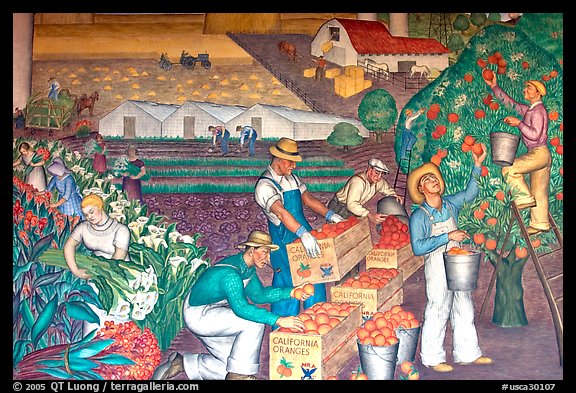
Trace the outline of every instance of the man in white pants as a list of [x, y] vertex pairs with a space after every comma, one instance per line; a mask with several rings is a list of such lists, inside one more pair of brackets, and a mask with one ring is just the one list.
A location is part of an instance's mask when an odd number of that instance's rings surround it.
[[479, 155], [473, 153], [474, 165], [466, 189], [455, 194], [443, 196], [445, 185], [439, 169], [435, 164], [429, 162], [411, 172], [407, 180], [407, 188], [412, 202], [420, 205], [410, 216], [410, 232], [412, 249], [415, 255], [424, 255], [425, 261], [424, 269], [427, 301], [424, 313], [420, 352], [422, 364], [439, 372], [449, 372], [453, 370], [452, 366], [446, 363], [446, 352], [444, 348], [445, 334], [449, 317], [452, 329], [453, 349], [454, 362], [461, 364], [492, 364], [492, 359], [482, 355], [474, 322], [474, 306], [471, 291], [452, 291], [448, 289], [443, 258], [443, 252], [469, 237], [468, 233], [457, 229], [458, 214], [463, 205], [475, 199], [479, 191], [475, 176], [480, 176], [482, 164], [487, 154], [483, 144], [483, 153]]
[[[278, 246], [273, 243], [269, 234], [255, 230], [250, 233], [247, 241], [237, 245], [244, 251], [225, 258], [206, 270], [193, 286], [185, 301], [183, 314], [186, 325], [195, 336], [205, 345], [209, 353], [172, 353], [168, 360], [157, 368], [152, 378], [154, 380], [163, 380], [172, 378], [184, 371], [190, 380], [257, 380], [260, 358], [260, 352], [266, 324], [304, 331], [303, 322], [296, 316], [281, 317], [257, 305], [294, 298], [295, 288], [275, 288], [263, 286], [256, 272], [256, 268], [261, 269], [270, 262], [270, 252], [278, 250]], [[301, 300], [307, 299], [310, 295], [303, 293]]]

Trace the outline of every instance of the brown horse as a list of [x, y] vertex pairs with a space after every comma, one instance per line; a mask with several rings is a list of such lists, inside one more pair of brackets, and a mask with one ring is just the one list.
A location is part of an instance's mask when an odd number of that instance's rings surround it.
[[80, 117], [81, 112], [85, 109], [89, 108], [89, 116], [92, 116], [95, 102], [99, 100], [99, 94], [96, 90], [89, 98], [86, 94], [84, 94], [77, 99], [76, 104], [76, 112], [78, 117]]
[[289, 60], [296, 61], [297, 52], [296, 47], [295, 45], [286, 41], [280, 41], [278, 44], [278, 50], [288, 56]]

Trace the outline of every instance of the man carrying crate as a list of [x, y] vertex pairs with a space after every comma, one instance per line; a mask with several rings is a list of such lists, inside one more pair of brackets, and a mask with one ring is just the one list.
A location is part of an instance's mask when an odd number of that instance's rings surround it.
[[[279, 288], [293, 287], [286, 245], [300, 238], [308, 256], [315, 258], [321, 254], [317, 239], [309, 232], [312, 228], [304, 215], [304, 205], [325, 218], [327, 222], [337, 223], [344, 220], [341, 216], [328, 209], [325, 205], [308, 191], [306, 186], [297, 175], [291, 173], [297, 163], [302, 161], [296, 141], [286, 138], [281, 138], [275, 145], [270, 147], [270, 152], [273, 157], [271, 163], [257, 181], [255, 189], [255, 200], [267, 217], [269, 229], [273, 242], [281, 248], [271, 256], [271, 261], [274, 271], [272, 286]], [[289, 300], [276, 302], [271, 304], [271, 311], [277, 315], [286, 316], [296, 316], [300, 311], [300, 302], [294, 298]], [[314, 294], [303, 303], [305, 309], [310, 307], [316, 303], [326, 301], [326, 287], [324, 283], [315, 285]]]

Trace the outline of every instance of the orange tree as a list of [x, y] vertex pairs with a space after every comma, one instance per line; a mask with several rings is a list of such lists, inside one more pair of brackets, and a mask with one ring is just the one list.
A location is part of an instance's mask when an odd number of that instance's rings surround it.
[[[507, 116], [521, 117], [514, 110], [498, 101], [482, 78], [482, 72], [488, 68], [497, 74], [498, 84], [513, 98], [524, 104], [523, 93], [524, 81], [533, 79], [542, 81], [548, 89], [543, 101], [549, 113], [548, 141], [552, 157], [550, 188], [550, 211], [562, 232], [563, 202], [563, 69], [557, 58], [538, 44], [538, 31], [531, 37], [519, 29], [494, 24], [482, 30], [469, 41], [456, 64], [448, 68], [432, 83], [412, 97], [406, 106], [412, 108], [427, 107], [426, 121], [414, 130], [418, 139], [412, 150], [411, 170], [429, 160], [439, 165], [446, 182], [446, 194], [464, 190], [473, 163], [471, 151], [477, 143], [484, 143], [489, 152], [478, 180], [480, 191], [476, 199], [461, 210], [459, 217], [459, 227], [471, 234], [475, 247], [484, 251], [489, 262], [495, 266], [500, 252], [511, 215], [509, 188], [502, 177], [501, 168], [492, 162], [490, 136], [493, 131], [517, 133], [517, 129], [504, 124], [502, 120]], [[528, 257], [518, 226], [514, 225], [497, 272], [496, 290], [492, 322], [500, 326], [519, 326], [527, 324], [523, 300], [522, 273]], [[537, 252], [550, 250], [556, 238], [551, 230], [532, 239]], [[395, 141], [396, 157], [399, 157], [401, 139], [398, 135]], [[528, 150], [521, 142], [516, 154], [523, 154]], [[527, 224], [529, 211], [526, 209], [520, 212]], [[399, 121], [404, 121], [403, 110]]]

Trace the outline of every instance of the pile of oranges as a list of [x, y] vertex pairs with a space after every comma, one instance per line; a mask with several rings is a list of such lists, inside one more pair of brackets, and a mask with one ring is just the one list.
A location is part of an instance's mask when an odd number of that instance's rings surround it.
[[453, 247], [446, 253], [449, 255], [472, 255], [473, 253], [473, 252], [457, 247]]
[[363, 288], [376, 289], [382, 288], [391, 280], [397, 276], [400, 272], [395, 268], [371, 268], [367, 270], [359, 273], [358, 277], [354, 278], [350, 277], [341, 284], [341, 287]]
[[349, 316], [351, 312], [359, 306], [355, 304], [324, 302], [320, 302], [298, 314], [298, 317], [304, 324], [305, 329], [303, 333], [289, 328], [279, 328], [278, 332], [285, 332], [309, 334], [315, 334], [324, 335], [330, 331], [342, 321], [343, 317]]
[[[310, 233], [312, 235], [318, 240], [330, 238], [334, 238], [351, 228], [359, 222], [359, 219], [355, 216], [351, 216], [346, 219], [338, 223], [327, 223], [323, 224], [320, 228], [311, 230]], [[297, 238], [294, 242], [295, 243], [301, 242], [301, 239]]]
[[378, 243], [374, 244], [373, 249], [399, 249], [410, 243], [410, 237], [408, 224], [403, 223], [397, 216], [388, 216], [381, 224], [380, 234], [381, 236]]
[[404, 310], [401, 305], [394, 305], [388, 310], [384, 312], [379, 311], [373, 314], [371, 318], [365, 321], [357, 330], [356, 335], [361, 344], [367, 345], [380, 346], [393, 345], [397, 343], [398, 339], [395, 331], [400, 327], [408, 329], [417, 327], [421, 324], [415, 317], [412, 312]]

